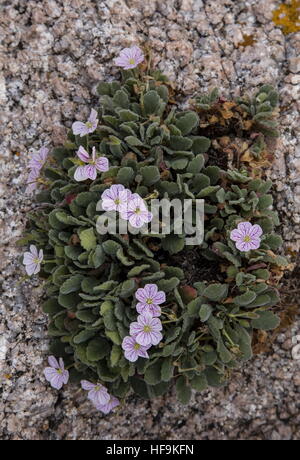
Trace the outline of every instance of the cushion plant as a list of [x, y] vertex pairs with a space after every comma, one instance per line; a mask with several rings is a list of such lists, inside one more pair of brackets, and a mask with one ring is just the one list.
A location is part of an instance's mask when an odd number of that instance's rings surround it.
[[[143, 55], [136, 48], [118, 59], [123, 68], [121, 81], [101, 82], [98, 87], [99, 110], [93, 110], [87, 123], [75, 122], [65, 144], [49, 152], [45, 148], [32, 159], [28, 187], [30, 193], [40, 184], [35, 206], [29, 216], [28, 230], [21, 243], [31, 245], [31, 252], [24, 256], [28, 274], [38, 273], [45, 283], [43, 310], [49, 317], [50, 350], [60, 361], [51, 358], [45, 376], [58, 389], [69, 379], [81, 383], [96, 407], [106, 412], [118, 404], [118, 400], [133, 392], [145, 398], [159, 396], [175, 384], [178, 398], [183, 404], [189, 401], [192, 389], [200, 391], [210, 386], [223, 386], [234, 369], [252, 357], [252, 331], [275, 329], [280, 321], [273, 311], [279, 300], [277, 288], [278, 274], [287, 261], [276, 253], [283, 241], [274, 231], [279, 224], [278, 216], [272, 209], [271, 181], [264, 179], [260, 165], [265, 163], [268, 138], [277, 135], [274, 113], [278, 97], [272, 86], [264, 86], [251, 98], [227, 101], [215, 92], [193, 98], [190, 110], [182, 110], [176, 100], [176, 93], [166, 77], [159, 72], [136, 67]], [[187, 246], [184, 232], [156, 235], [138, 232], [125, 234], [99, 234], [96, 221], [103, 212], [97, 205], [102, 196], [111, 199], [112, 185], [118, 185], [119, 199], [124, 191], [138, 197], [145, 206], [152, 198], [188, 200], [204, 199], [204, 242], [195, 246]], [[143, 334], [152, 328], [153, 337]]]

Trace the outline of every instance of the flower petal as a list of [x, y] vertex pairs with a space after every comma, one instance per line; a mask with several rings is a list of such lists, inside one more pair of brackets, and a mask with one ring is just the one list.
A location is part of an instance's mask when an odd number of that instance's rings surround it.
[[87, 179], [86, 168], [85, 166], [79, 166], [76, 170], [74, 175], [74, 179], [77, 181], [83, 181]]
[[80, 135], [80, 137], [82, 137], [87, 134], [88, 134], [88, 129], [85, 124], [79, 121], [72, 123], [72, 130], [74, 135]]
[[249, 222], [242, 222], [238, 224], [238, 230], [240, 230], [243, 236], [248, 235], [252, 227], [252, 224]]
[[26, 265], [25, 266], [25, 270], [28, 275], [31, 276], [34, 274], [38, 273], [39, 269], [37, 272], [36, 270], [38, 269], [39, 265], [34, 263]]
[[81, 380], [81, 385], [82, 389], [89, 391], [93, 389], [94, 389], [95, 385], [94, 383], [93, 385], [93, 383], [86, 380]]
[[59, 367], [59, 364], [57, 360], [54, 356], [49, 356], [48, 358], [48, 362], [50, 366], [56, 369], [60, 368]]
[[263, 233], [263, 231], [261, 227], [259, 226], [261, 225], [256, 224], [254, 225], [253, 225], [249, 233], [249, 235], [253, 238], [259, 238]]
[[77, 152], [77, 155], [80, 159], [81, 160], [86, 163], [89, 162], [90, 158], [89, 153], [85, 150], [83, 146], [80, 146]]
[[99, 157], [96, 161], [95, 165], [97, 170], [102, 171], [100, 172], [105, 172], [109, 170], [109, 162], [107, 158], [103, 157]]
[[93, 165], [88, 165], [83, 168], [85, 168], [85, 172], [87, 176], [87, 178], [92, 179], [90, 180], [95, 180], [97, 177], [97, 170], [95, 166]]

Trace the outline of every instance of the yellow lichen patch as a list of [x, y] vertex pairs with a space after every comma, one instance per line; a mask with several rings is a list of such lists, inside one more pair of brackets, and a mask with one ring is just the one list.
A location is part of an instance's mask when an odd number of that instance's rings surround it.
[[240, 47], [244, 47], [251, 46], [256, 43], [256, 41], [253, 35], [251, 35], [243, 34], [243, 41], [239, 42], [238, 45]]
[[281, 27], [284, 34], [288, 34], [300, 31], [300, 0], [290, 0], [290, 3], [282, 3], [273, 13], [273, 21], [276, 25]]

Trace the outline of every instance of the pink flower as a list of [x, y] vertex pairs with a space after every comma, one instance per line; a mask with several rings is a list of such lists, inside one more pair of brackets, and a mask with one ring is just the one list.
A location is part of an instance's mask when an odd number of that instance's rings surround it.
[[72, 130], [74, 135], [80, 135], [80, 137], [82, 137], [95, 131], [98, 125], [97, 112], [96, 110], [92, 109], [89, 117], [87, 122], [85, 123], [78, 121], [73, 123], [72, 126]]
[[161, 308], [158, 306], [166, 301], [166, 294], [162, 291], [158, 291], [156, 284], [146, 284], [144, 288], [140, 288], [136, 291], [135, 298], [139, 301], [136, 307], [139, 314], [143, 314], [148, 313], [154, 317], [161, 316]]
[[153, 345], [157, 345], [162, 339], [162, 335], [160, 331], [162, 330], [162, 326], [161, 322], [158, 318], [154, 318], [151, 314], [147, 313], [142, 315], [139, 315], [136, 322], [131, 323], [130, 328], [130, 335], [135, 338], [136, 342], [141, 345], [145, 347]]
[[135, 68], [139, 64], [144, 61], [144, 55], [142, 51], [139, 47], [135, 46], [130, 47], [132, 48], [126, 48], [121, 51], [119, 57], [115, 59], [115, 64], [125, 69], [126, 70]]
[[253, 225], [249, 222], [243, 222], [238, 224], [238, 227], [231, 232], [230, 236], [231, 240], [235, 241], [237, 249], [244, 252], [257, 249], [260, 247], [261, 240], [260, 238], [263, 232], [261, 227], [258, 225]]
[[102, 208], [106, 211], [114, 211], [123, 212], [127, 210], [128, 201], [131, 196], [131, 192], [122, 185], [118, 183], [117, 185], [113, 185], [108, 189], [103, 192], [101, 197], [102, 201]]
[[121, 217], [126, 220], [128, 220], [131, 225], [136, 228], [141, 228], [145, 223], [149, 223], [152, 220], [153, 216], [148, 210], [143, 199], [137, 194], [132, 194], [128, 202], [127, 210], [121, 212]]
[[81, 385], [83, 389], [88, 391], [88, 398], [96, 407], [105, 405], [109, 403], [110, 397], [108, 391], [102, 384], [98, 383], [99, 384], [94, 384], [88, 381], [82, 379], [81, 384]]
[[112, 396], [110, 396], [109, 402], [103, 405], [95, 405], [96, 409], [104, 413], [104, 414], [108, 414], [110, 412], [116, 407], [120, 404], [120, 402], [116, 397]]
[[39, 171], [42, 168], [46, 161], [49, 151], [50, 150], [45, 147], [42, 147], [39, 151], [39, 152], [33, 155], [29, 163], [29, 168], [34, 169]]
[[131, 362], [136, 362], [139, 357], [148, 358], [149, 358], [147, 351], [150, 347], [152, 345], [144, 346], [143, 346], [136, 342], [135, 338], [133, 337], [128, 336], [123, 339], [122, 346], [123, 350], [125, 351], [124, 355], [127, 360]]
[[43, 260], [43, 252], [42, 248], [38, 253], [38, 250], [36, 246], [32, 245], [30, 247], [30, 252], [26, 252], [24, 253], [23, 262], [26, 271], [29, 276], [36, 274], [40, 271], [41, 264]]
[[59, 357], [59, 363], [57, 360], [54, 356], [50, 356], [48, 359], [49, 365], [52, 367], [46, 367], [44, 370], [44, 375], [47, 381], [50, 382], [51, 386], [56, 389], [59, 390], [61, 389], [63, 385], [68, 383], [69, 378], [69, 374], [68, 370], [65, 370], [64, 365], [63, 359]]
[[85, 163], [89, 164], [86, 166], [79, 166], [76, 170], [73, 178], [77, 181], [83, 181], [87, 179], [95, 180], [97, 176], [97, 171], [103, 172], [108, 171], [109, 167], [109, 163], [107, 158], [103, 157], [96, 157], [96, 150], [94, 146], [92, 149], [92, 159], [82, 145], [77, 152], [78, 157]]
[[25, 190], [25, 194], [32, 194], [35, 189], [36, 191], [36, 189], [38, 185], [38, 179], [40, 175], [40, 169], [32, 169], [29, 174], [27, 180], [27, 186]]

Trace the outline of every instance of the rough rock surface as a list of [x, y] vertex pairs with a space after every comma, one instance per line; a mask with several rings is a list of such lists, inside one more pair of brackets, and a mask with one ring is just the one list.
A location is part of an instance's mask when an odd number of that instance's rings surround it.
[[164, 2], [153, 0], [0, 0], [0, 121], [1, 131], [0, 238], [2, 245], [0, 249], [0, 439], [7, 439], [300, 439], [300, 415], [299, 411], [300, 369], [300, 354], [292, 356], [293, 341], [300, 332], [299, 323], [287, 332], [278, 336], [271, 352], [252, 360], [243, 370], [235, 372], [230, 384], [223, 389], [207, 391], [194, 397], [188, 406], [179, 406], [172, 394], [152, 402], [144, 402], [133, 398], [115, 415], [104, 417], [93, 411], [82, 393], [74, 387], [58, 394], [46, 384], [42, 374], [47, 349], [46, 318], [39, 309], [41, 289], [36, 282], [21, 284], [22, 269], [19, 264], [20, 249], [15, 247], [15, 242], [21, 235], [31, 201], [24, 196], [25, 165], [31, 152], [44, 144], [57, 145], [63, 141], [67, 128], [76, 119], [82, 119], [96, 101], [95, 88], [98, 79], [111, 78], [118, 73], [111, 61], [122, 47], [133, 44], [145, 44], [152, 49], [154, 62], [188, 95], [217, 85], [225, 95], [244, 93], [264, 82], [278, 86], [281, 98], [280, 121], [282, 135], [276, 151], [276, 160], [271, 174], [276, 184], [277, 204], [282, 220], [282, 232], [288, 247], [297, 250], [300, 244], [300, 149], [296, 139], [299, 134], [300, 34], [284, 35], [272, 22], [272, 11], [279, 3], [273, 0], [169, 0]]

